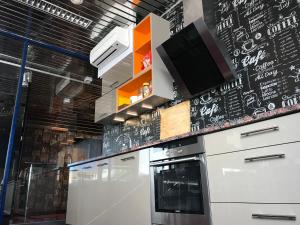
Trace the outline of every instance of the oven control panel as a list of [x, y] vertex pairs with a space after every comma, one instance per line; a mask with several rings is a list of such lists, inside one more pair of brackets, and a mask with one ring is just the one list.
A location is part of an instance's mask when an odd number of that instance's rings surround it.
[[173, 158], [181, 157], [185, 156], [190, 155], [200, 154], [205, 152], [204, 146], [203, 139], [202, 137], [191, 137], [193, 138], [188, 138], [179, 140], [172, 142], [167, 143], [150, 149], [150, 161], [156, 161]]

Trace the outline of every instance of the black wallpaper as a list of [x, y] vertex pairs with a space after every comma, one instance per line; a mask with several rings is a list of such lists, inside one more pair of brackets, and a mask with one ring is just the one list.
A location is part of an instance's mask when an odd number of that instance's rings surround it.
[[[205, 0], [203, 3], [206, 8], [210, 7], [209, 15], [206, 14], [206, 22], [214, 29], [217, 36], [225, 45], [231, 57], [238, 75], [237, 80], [225, 84], [191, 100], [191, 130], [195, 133], [200, 133], [228, 127], [267, 117], [300, 109], [300, 35], [299, 19], [300, 11], [300, 0]], [[151, 113], [129, 121], [121, 125], [105, 126], [104, 144], [103, 149], [105, 154], [112, 154], [147, 144], [154, 141], [159, 140], [159, 112], [156, 110]], [[172, 21], [172, 31], [177, 33], [182, 27], [182, 5], [165, 17]], [[168, 107], [183, 101], [174, 87], [175, 100], [162, 107]]]

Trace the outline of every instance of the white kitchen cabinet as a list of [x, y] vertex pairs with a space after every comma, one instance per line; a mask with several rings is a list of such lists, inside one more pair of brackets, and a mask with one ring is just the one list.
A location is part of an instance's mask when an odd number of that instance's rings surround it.
[[104, 160], [98, 161], [80, 166], [79, 172], [81, 172], [81, 183], [77, 189], [74, 189], [74, 184], [70, 183], [71, 194], [69, 194], [67, 217], [67, 224], [76, 225], [151, 225], [150, 210], [150, 189], [149, 166], [149, 150], [142, 151], [134, 152]]
[[285, 143], [297, 141], [300, 141], [300, 126], [296, 126], [300, 123], [300, 113], [296, 113], [294, 114], [260, 122], [244, 126], [210, 134], [204, 136], [206, 150], [208, 156], [213, 155], [231, 152], [248, 149], [261, 147]]
[[213, 225], [300, 225], [300, 205], [286, 204], [250, 204], [228, 203], [211, 203], [212, 219]]
[[207, 160], [211, 202], [240, 202], [263, 203], [300, 203], [300, 142], [286, 144], [238, 152], [213, 156], [208, 157]]
[[66, 222], [67, 224], [74, 225], [79, 225], [80, 223], [80, 213], [79, 215], [81, 205], [80, 204], [80, 200], [81, 196], [79, 195], [82, 182], [80, 170], [78, 166], [70, 168], [69, 175], [69, 181], [67, 209]]
[[149, 165], [149, 150], [144, 150], [115, 157], [111, 159], [110, 170], [110, 192], [109, 196], [110, 200], [110, 205], [109, 210], [106, 216], [108, 218], [106, 223], [102, 225], [151, 225], [150, 190]]

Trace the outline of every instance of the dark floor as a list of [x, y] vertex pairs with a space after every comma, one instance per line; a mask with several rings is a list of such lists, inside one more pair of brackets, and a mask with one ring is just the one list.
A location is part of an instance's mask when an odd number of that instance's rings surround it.
[[[65, 222], [65, 221], [44, 221], [46, 222], [41, 222], [25, 223], [20, 223], [17, 225], [66, 225]], [[12, 223], [11, 225], [13, 225]]]

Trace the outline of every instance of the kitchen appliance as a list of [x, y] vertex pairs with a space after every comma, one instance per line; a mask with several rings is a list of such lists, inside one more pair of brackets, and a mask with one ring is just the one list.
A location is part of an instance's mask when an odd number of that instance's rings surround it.
[[204, 145], [202, 137], [193, 137], [155, 147], [150, 150], [150, 166], [151, 188], [151, 194], [152, 224], [167, 225], [210, 225], [210, 213], [206, 164]]
[[218, 85], [235, 78], [235, 74], [231, 60], [225, 49], [217, 40], [207, 27], [203, 19], [199, 18], [194, 22], [185, 27], [185, 28], [170, 38], [157, 48], [159, 54], [170, 73], [173, 77], [181, 94], [186, 98], [190, 98]]
[[90, 54], [90, 63], [94, 66], [98, 68], [99, 70], [103, 71], [102, 74], [97, 74], [102, 76], [105, 72], [111, 68], [116, 64], [122, 59], [128, 55], [132, 53], [132, 27], [129, 27], [128, 29], [117, 26], [96, 45], [92, 50]]

